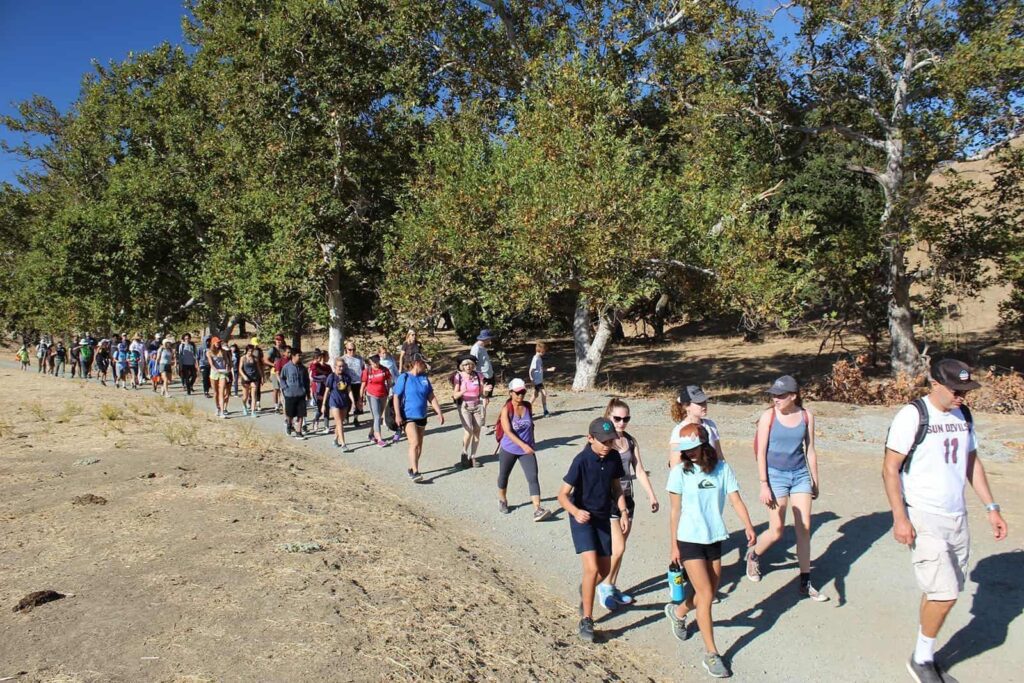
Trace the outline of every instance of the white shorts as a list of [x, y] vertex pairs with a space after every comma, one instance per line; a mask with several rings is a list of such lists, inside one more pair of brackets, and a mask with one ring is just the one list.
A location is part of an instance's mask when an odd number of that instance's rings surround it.
[[911, 549], [911, 556], [918, 585], [929, 601], [955, 601], [964, 588], [970, 550], [970, 536], [966, 514], [950, 517], [930, 513], [908, 507], [908, 516], [916, 531], [916, 537]]

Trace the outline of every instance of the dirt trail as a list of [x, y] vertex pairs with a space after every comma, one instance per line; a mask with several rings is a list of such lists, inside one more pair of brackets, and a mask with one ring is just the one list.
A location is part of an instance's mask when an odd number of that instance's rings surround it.
[[[51, 588], [77, 597], [43, 606], [28, 615], [0, 614], [0, 664], [46, 677], [73, 660], [77, 676], [130, 678], [153, 667], [147, 681], [199, 675], [220, 679], [263, 679], [470, 678], [561, 680], [702, 678], [700, 637], [681, 644], [672, 638], [663, 618], [667, 514], [651, 515], [643, 494], [619, 586], [639, 597], [636, 607], [619, 613], [594, 612], [609, 643], [585, 648], [575, 642], [575, 594], [579, 568], [561, 510], [550, 523], [532, 524], [522, 475], [514, 471], [509, 489], [513, 515], [496, 513], [494, 459], [487, 455], [484, 469], [455, 471], [462, 429], [430, 420], [422, 467], [428, 483], [416, 486], [404, 478], [405, 446], [381, 449], [366, 444], [363, 429], [351, 435], [357, 451], [343, 456], [323, 437], [284, 444], [279, 416], [208, 420], [209, 401], [198, 399], [193, 420], [167, 412], [167, 406], [190, 404], [180, 396], [162, 402], [128, 397], [152, 415], [101, 438], [93, 433], [100, 404], [128, 401], [112, 390], [0, 371], [1, 400], [21, 409], [16, 433], [47, 431], [23, 440], [4, 436], [0, 539], [12, 560], [0, 567], [0, 602], [12, 605], [30, 591]], [[761, 584], [740, 580], [738, 534], [728, 541], [721, 604], [715, 606], [718, 642], [740, 681], [902, 681], [916, 628], [917, 595], [906, 550], [890, 539], [890, 520], [879, 477], [880, 452], [892, 410], [822, 404], [810, 406], [819, 416], [822, 494], [814, 509], [814, 580], [833, 600], [821, 605], [798, 600], [792, 532], [768, 552]], [[1011, 538], [995, 544], [973, 493], [968, 493], [974, 534], [971, 581], [940, 638], [940, 654], [961, 680], [1024, 681], [1024, 651], [1008, 644], [1024, 642], [1024, 592], [1019, 581], [1024, 533], [1024, 419], [977, 414], [977, 423], [993, 486], [1010, 524]], [[552, 397], [557, 414], [537, 423], [542, 496], [551, 509], [558, 482], [581, 445], [584, 426], [603, 406], [608, 396], [595, 393]], [[752, 425], [762, 406], [714, 404], [712, 409], [759, 532], [768, 518], [751, 495], [756, 476], [749, 452]], [[664, 401], [634, 399], [631, 432], [639, 439], [658, 497], [665, 504], [664, 442], [670, 425]], [[197, 425], [196, 446], [173, 448], [167, 442], [178, 433], [151, 426], [154, 418]], [[280, 543], [322, 542], [327, 551], [306, 555], [280, 552]], [[70, 506], [70, 498], [87, 492], [106, 497], [107, 506]], [[84, 414], [59, 424], [64, 405], [92, 401]], [[25, 625], [48, 614], [60, 622], [28, 633]], [[75, 458], [100, 457], [95, 465], [73, 466]], [[40, 424], [33, 401], [45, 402]], [[150, 470], [157, 479], [134, 479]]]
[[[0, 678], [25, 672], [17, 681], [55, 681], [567, 680], [664, 678], [664, 670], [621, 643], [610, 643], [597, 652], [580, 644], [566, 629], [575, 610], [508, 564], [495, 560], [488, 547], [357, 471], [257, 429], [216, 421], [181, 398], [168, 401], [0, 369], [0, 656]], [[70, 596], [23, 613], [11, 612], [23, 595], [48, 588]], [[72, 499], [91, 493], [108, 503], [75, 505]]]

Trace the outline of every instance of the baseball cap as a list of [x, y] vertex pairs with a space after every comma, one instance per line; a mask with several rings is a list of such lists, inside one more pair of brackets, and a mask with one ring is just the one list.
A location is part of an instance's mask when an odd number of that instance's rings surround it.
[[596, 440], [603, 443], [617, 438], [616, 431], [611, 421], [603, 417], [600, 417], [593, 420], [590, 424], [588, 430], [588, 434]]
[[493, 336], [490, 330], [486, 328], [483, 328], [476, 339], [479, 341], [484, 341], [489, 340], [493, 338]]
[[774, 396], [778, 396], [790, 393], [797, 393], [799, 390], [799, 386], [796, 380], [791, 375], [784, 375], [775, 380], [767, 392]]
[[954, 391], [966, 391], [980, 388], [980, 383], [974, 380], [969, 366], [962, 362], [954, 359], [943, 359], [932, 365], [931, 376], [933, 380]]
[[708, 400], [707, 396], [699, 385], [688, 385], [679, 390], [677, 397], [677, 401], [682, 404], [685, 403], [702, 403]]
[[253, 346], [257, 346], [261, 343], [258, 337], [252, 337], [250, 341], [250, 342]]
[[520, 378], [516, 378], [511, 380], [508, 386], [511, 392], [516, 392], [525, 390], [526, 386], [524, 381]]
[[209, 343], [212, 344], [219, 344], [221, 341], [219, 337], [215, 336], [211, 336], [209, 339]]
[[698, 425], [692, 424], [682, 426], [678, 439], [671, 442], [677, 451], [686, 451], [697, 447], [706, 442], [701, 433], [703, 429]]

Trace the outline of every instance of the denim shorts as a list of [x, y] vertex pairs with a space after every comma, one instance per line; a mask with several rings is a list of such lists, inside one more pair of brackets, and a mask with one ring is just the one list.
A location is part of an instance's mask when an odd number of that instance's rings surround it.
[[812, 479], [808, 467], [804, 466], [794, 470], [779, 470], [768, 466], [768, 478], [769, 484], [775, 498], [780, 499], [795, 494], [803, 493], [812, 494]]

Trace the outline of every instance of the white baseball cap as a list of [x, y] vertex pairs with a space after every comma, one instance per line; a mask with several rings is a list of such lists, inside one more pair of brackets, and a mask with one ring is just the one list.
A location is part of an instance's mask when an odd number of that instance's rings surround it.
[[515, 378], [509, 383], [508, 387], [510, 391], [515, 392], [525, 390], [526, 386], [524, 381], [519, 378]]

